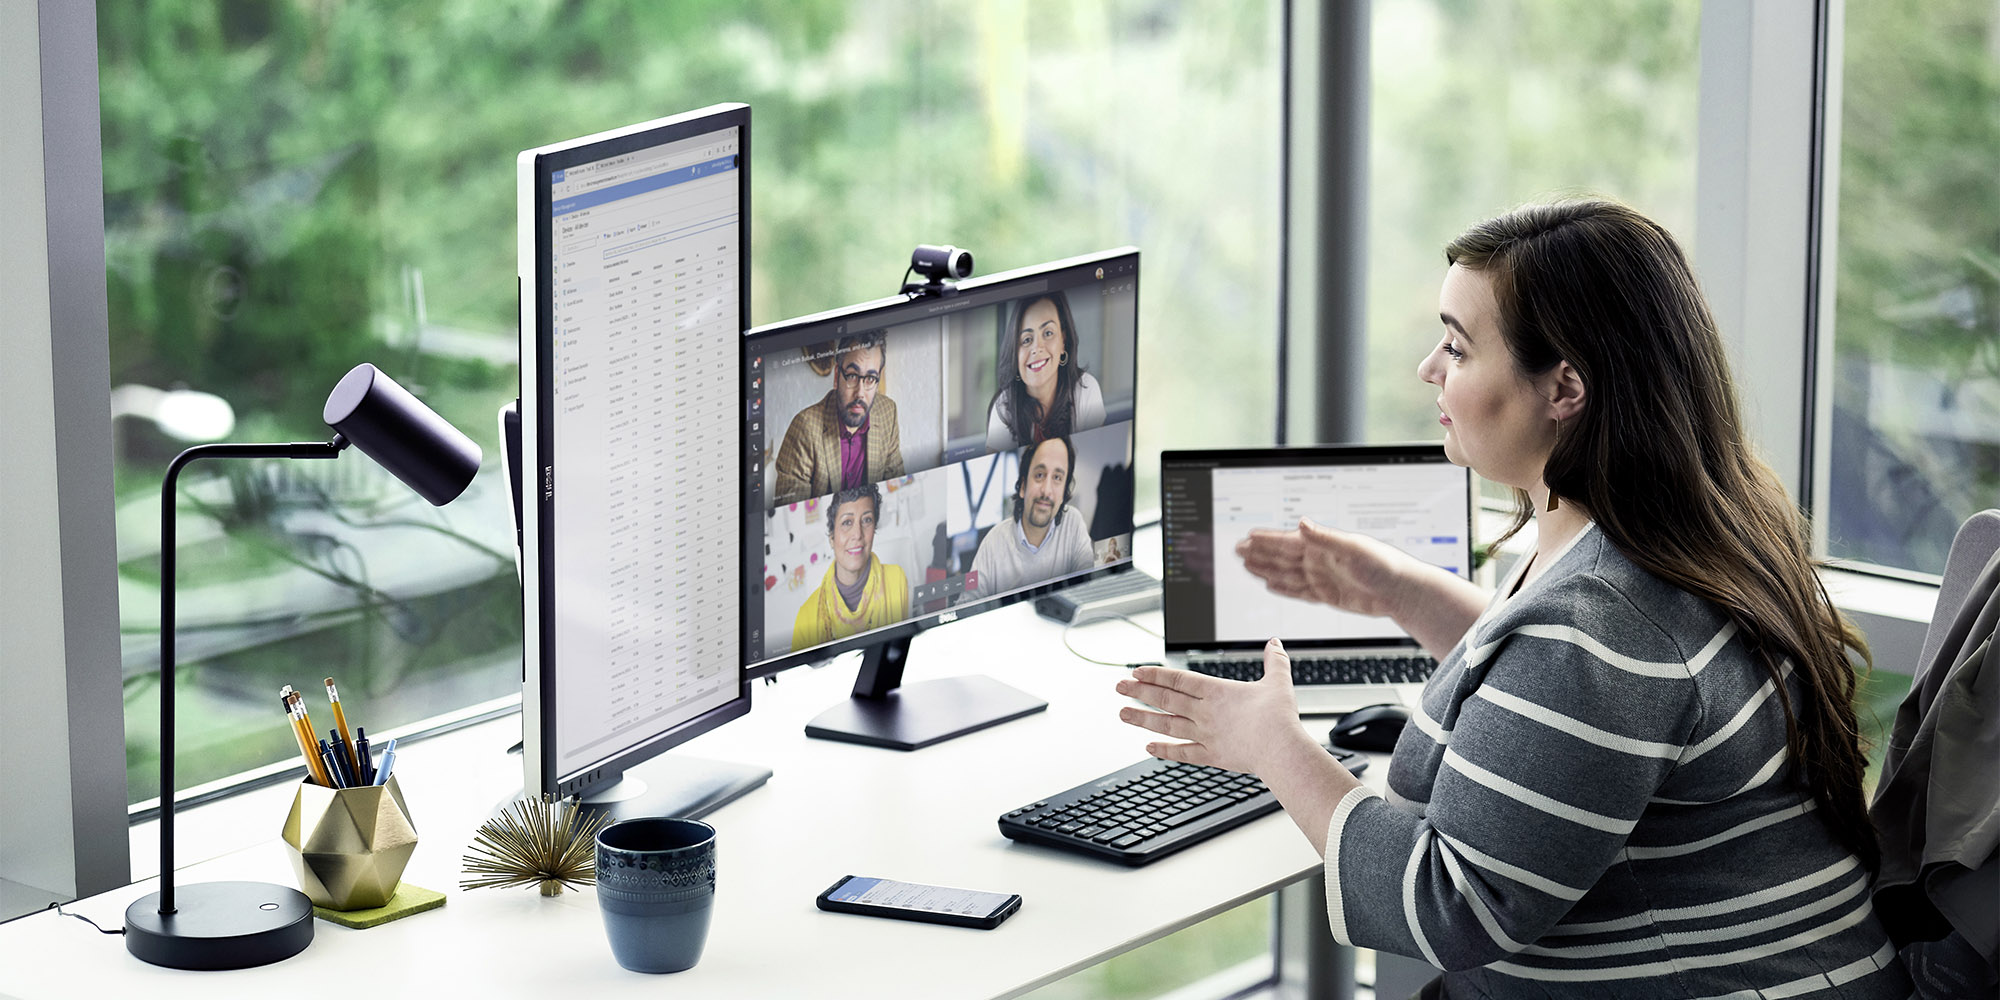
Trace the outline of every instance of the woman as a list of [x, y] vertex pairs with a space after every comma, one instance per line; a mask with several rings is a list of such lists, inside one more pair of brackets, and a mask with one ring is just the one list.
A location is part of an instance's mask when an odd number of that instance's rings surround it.
[[1692, 997], [1723, 996], [1905, 997], [1910, 987], [1868, 898], [1877, 847], [1865, 811], [1848, 650], [1866, 651], [1816, 580], [1798, 510], [1745, 440], [1720, 340], [1682, 252], [1664, 230], [1621, 205], [1584, 201], [1528, 207], [1474, 228], [1447, 247], [1440, 344], [1418, 367], [1437, 395], [1449, 458], [1517, 491], [1515, 530], [1536, 521], [1535, 548], [1494, 596], [1374, 540], [1313, 525], [1253, 535], [1237, 551], [1275, 593], [1395, 619], [1441, 660], [1389, 763], [1387, 800], [1363, 788], [1295, 723], [1287, 654], [1274, 638], [1263, 679], [1250, 684], [1143, 667], [1117, 687], [1164, 713], [1125, 708], [1123, 719], [1177, 740], [1149, 745], [1150, 754], [1257, 773], [1324, 856], [1330, 921], [1337, 940], [1423, 958], [1445, 971], [1426, 996]]
[[833, 553], [832, 562], [819, 586], [808, 597], [795, 617], [792, 648], [797, 650], [899, 622], [908, 617], [911, 591], [902, 568], [882, 561], [872, 551], [881, 509], [881, 492], [876, 485], [870, 484], [832, 494], [827, 505], [827, 526]]
[[1102, 391], [1095, 378], [1082, 369], [1075, 323], [1063, 292], [1055, 291], [1019, 301], [1004, 335], [999, 356], [999, 388], [990, 405], [987, 451], [1001, 451], [1031, 446], [1049, 438], [1101, 427], [1106, 418]]

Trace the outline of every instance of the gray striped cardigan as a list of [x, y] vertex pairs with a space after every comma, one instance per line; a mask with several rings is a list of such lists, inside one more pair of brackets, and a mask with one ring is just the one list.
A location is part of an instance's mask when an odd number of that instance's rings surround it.
[[1910, 987], [1870, 903], [1868, 872], [1832, 836], [1807, 792], [1787, 778], [1784, 716], [1767, 676], [1719, 609], [1646, 573], [1590, 526], [1535, 580], [1510, 599], [1496, 599], [1433, 675], [1390, 763], [1388, 800], [1360, 789], [1340, 801], [1330, 823], [1325, 871], [1332, 931], [1339, 941], [1422, 958], [1447, 971], [1442, 983], [1448, 997], [1907, 997]]

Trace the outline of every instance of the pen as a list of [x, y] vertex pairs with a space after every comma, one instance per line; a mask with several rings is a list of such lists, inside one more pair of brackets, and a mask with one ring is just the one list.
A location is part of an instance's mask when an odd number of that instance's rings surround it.
[[343, 787], [354, 787], [360, 783], [358, 779], [359, 770], [349, 762], [352, 758], [351, 749], [346, 739], [336, 730], [330, 729], [327, 743], [340, 770]]
[[325, 690], [331, 704], [337, 731], [339, 735], [338, 745], [343, 755], [357, 775], [360, 769], [358, 760], [353, 751], [348, 725], [340, 698], [333, 678], [328, 677], [324, 679]]
[[341, 768], [333, 750], [326, 741], [322, 739], [318, 743], [320, 757], [324, 765], [336, 777], [329, 787], [337, 788], [346, 787], [340, 778], [341, 774]]
[[385, 785], [390, 776], [396, 757], [396, 738], [391, 738], [385, 748], [382, 758], [382, 762], [373, 783], [377, 785]]
[[375, 771], [370, 754], [369, 741], [364, 727], [356, 727], [357, 734], [355, 746], [356, 755], [360, 766], [359, 783], [363, 785], [373, 785]]
[[301, 696], [287, 685], [283, 690], [289, 715], [312, 780], [325, 787], [334, 787], [335, 783], [331, 774], [314, 748], [314, 741], [304, 711]]

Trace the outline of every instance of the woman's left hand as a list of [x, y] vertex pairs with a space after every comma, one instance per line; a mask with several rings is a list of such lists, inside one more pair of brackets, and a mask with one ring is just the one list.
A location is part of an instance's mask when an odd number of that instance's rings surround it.
[[1115, 685], [1118, 692], [1161, 710], [1156, 712], [1128, 706], [1120, 710], [1120, 720], [1182, 742], [1150, 742], [1145, 749], [1151, 756], [1256, 774], [1281, 759], [1292, 744], [1311, 741], [1299, 724], [1288, 656], [1279, 640], [1273, 639], [1266, 645], [1264, 677], [1254, 682], [1233, 681], [1187, 671], [1141, 666]]

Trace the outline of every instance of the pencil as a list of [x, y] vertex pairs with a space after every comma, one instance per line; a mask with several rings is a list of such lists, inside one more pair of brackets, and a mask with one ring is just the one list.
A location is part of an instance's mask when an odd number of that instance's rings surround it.
[[324, 767], [307, 736], [308, 731], [301, 706], [294, 701], [301, 697], [287, 686], [281, 694], [281, 699], [294, 732], [295, 737], [307, 766], [309, 778], [317, 783], [332, 788], [332, 782], [325, 772]]
[[[294, 710], [300, 720], [309, 746], [316, 742], [315, 731], [311, 721], [309, 712], [306, 708], [302, 693], [294, 691], [293, 696], [293, 704]], [[329, 780], [327, 784], [331, 787], [333, 783]]]
[[333, 712], [336, 726], [340, 739], [339, 748], [355, 773], [359, 773], [360, 767], [353, 751], [353, 739], [344, 714], [344, 710], [333, 679], [329, 676], [323, 681]]

